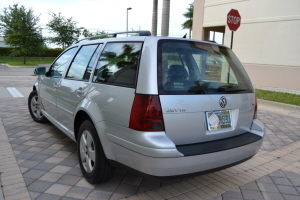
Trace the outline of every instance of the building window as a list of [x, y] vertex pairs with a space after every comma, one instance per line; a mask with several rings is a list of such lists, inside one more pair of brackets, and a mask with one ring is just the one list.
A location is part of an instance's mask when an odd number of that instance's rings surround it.
[[209, 40], [214, 41], [219, 44], [224, 44], [224, 33], [221, 32], [211, 31], [209, 33]]

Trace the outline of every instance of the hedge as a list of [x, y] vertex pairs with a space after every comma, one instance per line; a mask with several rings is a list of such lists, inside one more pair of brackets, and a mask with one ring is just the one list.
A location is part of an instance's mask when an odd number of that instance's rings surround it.
[[[28, 56], [41, 57], [56, 57], [64, 50], [60, 49], [45, 49], [43, 54], [39, 55], [36, 55], [34, 54]], [[11, 51], [12, 53], [13, 48], [9, 47], [0, 47], [0, 56], [11, 56]]]
[[43, 54], [46, 54], [42, 57], [56, 57], [60, 54], [61, 54], [63, 50], [61, 49], [45, 49], [45, 53]]
[[0, 56], [10, 56], [13, 48], [7, 47], [0, 47]]

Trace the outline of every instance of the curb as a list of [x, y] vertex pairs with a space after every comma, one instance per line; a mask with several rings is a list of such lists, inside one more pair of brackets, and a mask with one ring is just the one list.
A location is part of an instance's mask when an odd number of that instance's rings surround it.
[[38, 66], [12, 66], [6, 63], [2, 63], [2, 66], [4, 66], [8, 68], [34, 68]]
[[300, 95], [300, 91], [299, 90], [287, 89], [276, 87], [259, 86], [258, 86], [254, 86], [256, 90], [257, 89], [268, 91], [280, 92], [293, 94]]
[[267, 100], [257, 99], [258, 105], [258, 109], [268, 110], [268, 111], [280, 113], [290, 115], [295, 115], [299, 117], [300, 115], [300, 108], [299, 106], [287, 104], [270, 101]]
[[0, 153], [1, 151], [0, 157], [0, 161], [1, 179], [0, 200], [17, 200], [22, 199], [26, 200], [31, 199], [27, 188], [24, 179], [13, 150], [6, 131], [3, 124], [2, 118], [0, 116]]
[[38, 66], [12, 66], [6, 63], [2, 63], [2, 66], [6, 66], [8, 68], [29, 68], [44, 67], [48, 68], [52, 65], [50, 64], [38, 64]]

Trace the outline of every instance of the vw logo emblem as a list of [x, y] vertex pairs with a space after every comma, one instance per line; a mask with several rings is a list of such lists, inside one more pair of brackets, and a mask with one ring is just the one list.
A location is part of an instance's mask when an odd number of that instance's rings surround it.
[[219, 101], [220, 106], [223, 108], [225, 108], [226, 104], [227, 106], [227, 101], [225, 97], [223, 96], [222, 96]]

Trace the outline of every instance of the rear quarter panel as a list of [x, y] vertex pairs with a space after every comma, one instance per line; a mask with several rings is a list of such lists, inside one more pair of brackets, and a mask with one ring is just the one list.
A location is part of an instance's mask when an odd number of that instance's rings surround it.
[[93, 119], [94, 123], [102, 121], [106, 121], [112, 123], [122, 126], [128, 127], [132, 104], [133, 102], [135, 89], [117, 86], [107, 85], [103, 84], [93, 83], [88, 94], [81, 104], [80, 107], [88, 113]]

